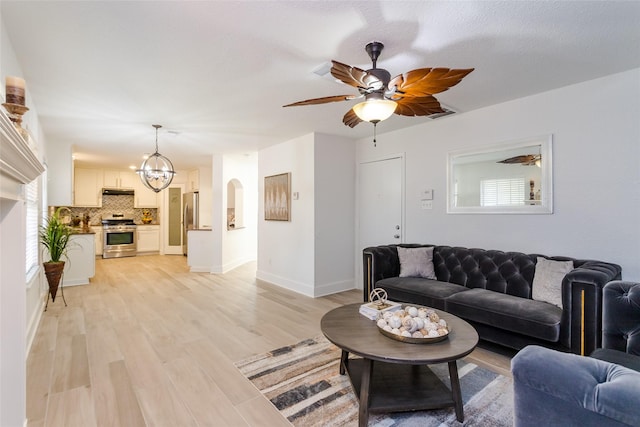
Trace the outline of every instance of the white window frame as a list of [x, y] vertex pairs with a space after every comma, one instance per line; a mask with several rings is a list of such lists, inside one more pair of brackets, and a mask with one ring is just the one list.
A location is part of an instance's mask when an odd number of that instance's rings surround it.
[[34, 277], [38, 274], [40, 267], [40, 258], [39, 251], [40, 247], [39, 240], [40, 220], [41, 216], [40, 199], [41, 176], [29, 183], [24, 185], [25, 221], [25, 256], [26, 282], [30, 283]]

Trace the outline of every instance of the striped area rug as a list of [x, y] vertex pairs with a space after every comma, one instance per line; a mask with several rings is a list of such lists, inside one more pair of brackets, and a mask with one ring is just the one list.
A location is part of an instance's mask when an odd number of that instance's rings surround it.
[[[272, 403], [293, 425], [298, 427], [323, 426], [358, 426], [358, 403], [347, 377], [338, 373], [340, 350], [322, 336], [302, 341], [294, 345], [281, 348], [237, 362], [236, 366]], [[461, 360], [458, 366], [464, 405], [465, 419], [464, 424], [457, 422], [453, 408], [438, 410], [370, 415], [369, 426], [384, 427], [477, 426], [490, 427], [513, 426], [513, 399], [511, 379]], [[447, 364], [430, 365], [433, 372], [449, 385]]]

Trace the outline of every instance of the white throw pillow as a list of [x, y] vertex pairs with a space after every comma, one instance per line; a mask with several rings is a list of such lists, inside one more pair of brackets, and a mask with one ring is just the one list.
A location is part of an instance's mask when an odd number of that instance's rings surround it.
[[400, 277], [419, 277], [431, 279], [436, 279], [433, 261], [433, 247], [407, 248], [397, 247], [400, 264]]
[[562, 308], [562, 281], [565, 275], [574, 269], [573, 261], [558, 261], [548, 260], [542, 257], [538, 257], [534, 277], [532, 288], [532, 298], [535, 300], [544, 301]]

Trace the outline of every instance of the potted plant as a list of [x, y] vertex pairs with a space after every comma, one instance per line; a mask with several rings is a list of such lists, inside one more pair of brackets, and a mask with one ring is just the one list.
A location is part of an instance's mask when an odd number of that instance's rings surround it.
[[54, 302], [64, 269], [65, 263], [61, 258], [66, 257], [67, 247], [69, 243], [72, 230], [67, 224], [63, 223], [60, 213], [62, 209], [69, 209], [60, 207], [56, 210], [41, 228], [40, 233], [40, 240], [49, 253], [50, 260], [43, 263], [45, 273], [49, 286], [49, 292]]

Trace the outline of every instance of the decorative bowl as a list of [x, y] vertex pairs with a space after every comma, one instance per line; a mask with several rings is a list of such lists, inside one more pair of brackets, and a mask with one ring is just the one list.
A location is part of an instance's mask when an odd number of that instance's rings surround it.
[[439, 342], [446, 339], [451, 331], [450, 327], [445, 320], [440, 318], [436, 311], [432, 308], [407, 305], [403, 305], [401, 310], [385, 313], [381, 313], [376, 321], [376, 325], [381, 334], [397, 341], [415, 344], [427, 344]]

